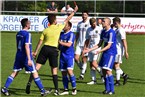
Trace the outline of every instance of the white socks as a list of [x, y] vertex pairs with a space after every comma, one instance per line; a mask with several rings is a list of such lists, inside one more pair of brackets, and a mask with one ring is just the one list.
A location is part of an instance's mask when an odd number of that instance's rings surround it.
[[90, 71], [91, 75], [92, 81], [96, 81], [96, 70], [91, 69], [91, 73]]
[[120, 80], [120, 76], [124, 73], [123, 72], [121, 68], [117, 69], [116, 70], [116, 80]]
[[82, 66], [81, 74], [85, 74], [87, 67], [87, 63], [84, 63]]

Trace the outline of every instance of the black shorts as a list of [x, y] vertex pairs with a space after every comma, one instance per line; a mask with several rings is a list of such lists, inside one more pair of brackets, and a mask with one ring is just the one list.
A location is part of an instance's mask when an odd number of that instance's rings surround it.
[[36, 63], [43, 64], [45, 64], [48, 58], [50, 66], [53, 67], [58, 67], [58, 49], [56, 47], [48, 46], [44, 45], [41, 49], [41, 50], [36, 61]]

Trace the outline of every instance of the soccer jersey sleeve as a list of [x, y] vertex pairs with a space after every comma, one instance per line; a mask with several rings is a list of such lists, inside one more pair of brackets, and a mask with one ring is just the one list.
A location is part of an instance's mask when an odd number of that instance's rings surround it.
[[115, 36], [113, 32], [111, 31], [109, 34], [108, 44], [109, 43], [113, 43], [113, 41], [115, 37], [113, 36]]
[[78, 23], [77, 28], [77, 33], [80, 32], [80, 23]]
[[31, 34], [29, 33], [26, 34], [25, 44], [31, 44]]
[[124, 29], [120, 29], [121, 40], [122, 39], [126, 39], [126, 34]]
[[89, 31], [90, 33], [89, 29], [89, 27], [86, 32], [86, 39], [87, 39], [91, 38], [89, 36]]
[[44, 30], [40, 37], [41, 40], [44, 40]]
[[72, 33], [71, 32], [70, 37], [68, 41], [69, 42], [73, 43], [75, 39], [75, 35]]

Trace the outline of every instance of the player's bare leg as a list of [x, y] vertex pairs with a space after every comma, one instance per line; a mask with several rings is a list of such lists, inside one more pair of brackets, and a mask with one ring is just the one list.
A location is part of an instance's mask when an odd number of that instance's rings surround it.
[[76, 54], [75, 55], [75, 61], [77, 65], [81, 70], [82, 68], [82, 64], [79, 58], [80, 58], [80, 55]]

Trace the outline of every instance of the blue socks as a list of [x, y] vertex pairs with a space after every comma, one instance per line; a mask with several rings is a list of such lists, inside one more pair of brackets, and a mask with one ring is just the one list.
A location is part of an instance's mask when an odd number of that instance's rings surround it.
[[69, 81], [67, 76], [63, 76], [62, 80], [63, 82], [64, 89], [68, 89], [68, 85]]
[[105, 80], [105, 90], [109, 92], [112, 92], [113, 94], [114, 90], [114, 80], [113, 75], [106, 75]]
[[6, 88], [8, 88], [13, 81], [14, 78], [12, 76], [8, 76], [8, 77], [4, 86]]
[[104, 77], [105, 83], [105, 90], [109, 92], [110, 90], [109, 79], [107, 74], [105, 78]]
[[44, 88], [41, 81], [39, 77], [35, 78], [34, 77], [34, 81], [37, 86], [41, 92], [45, 92]]
[[73, 89], [77, 88], [76, 87], [76, 79], [74, 75], [71, 75], [70, 77], [70, 81]]
[[108, 77], [109, 81], [110, 91], [113, 92], [114, 92], [114, 79], [113, 75], [109, 75]]

